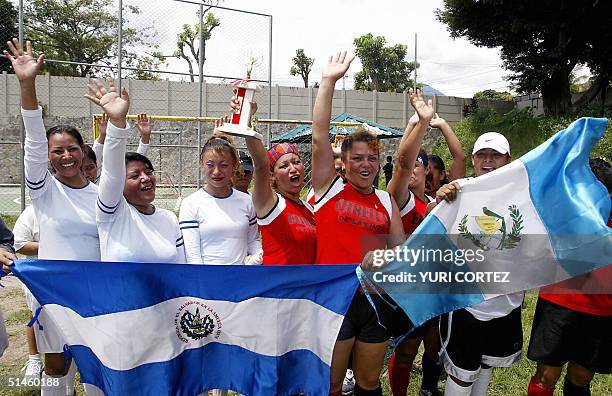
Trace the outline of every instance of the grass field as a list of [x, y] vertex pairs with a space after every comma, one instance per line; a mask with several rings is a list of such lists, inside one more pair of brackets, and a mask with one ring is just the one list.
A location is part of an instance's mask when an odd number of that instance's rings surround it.
[[[7, 376], [22, 376], [20, 370], [27, 358], [27, 349], [24, 329], [27, 322], [29, 313], [19, 281], [14, 277], [2, 278], [2, 283], [5, 287], [0, 289], [0, 308], [4, 314], [10, 345], [4, 356], [0, 360], [0, 378], [3, 379]], [[535, 364], [524, 357], [521, 361], [510, 368], [496, 370], [489, 391], [489, 396], [513, 396], [526, 395], [527, 384], [535, 371]], [[527, 294], [525, 308], [523, 312], [523, 326], [524, 342], [523, 351], [527, 349], [537, 294], [533, 292]], [[592, 383], [592, 396], [612, 396], [612, 375], [596, 375]], [[411, 379], [409, 395], [418, 395], [421, 373], [419, 356], [416, 360]], [[12, 389], [0, 388], [0, 396], [13, 396], [38, 395], [37, 391], [29, 391], [25, 392]], [[386, 375], [382, 379], [384, 395], [391, 395]], [[2, 216], [9, 227], [13, 225], [16, 218], [15, 216]], [[562, 378], [557, 387], [556, 396], [562, 395]], [[78, 386], [76, 394], [83, 395], [82, 387]], [[443, 389], [443, 381], [438, 385]]]

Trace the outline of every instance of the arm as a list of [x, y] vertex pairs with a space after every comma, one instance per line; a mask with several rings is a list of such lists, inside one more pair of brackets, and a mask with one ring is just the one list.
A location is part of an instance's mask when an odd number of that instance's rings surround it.
[[149, 149], [151, 132], [152, 132], [153, 123], [149, 117], [144, 113], [139, 114], [136, 125], [141, 137], [139, 141], [139, 145], [136, 152], [139, 154], [146, 156]]
[[416, 93], [410, 92], [410, 99], [411, 103], [419, 117], [419, 120], [412, 130], [408, 124], [398, 150], [397, 167], [387, 189], [392, 195], [398, 205], [402, 206], [407, 202], [409, 195], [408, 185], [410, 177], [413, 172], [415, 162], [422, 144], [423, 139], [428, 127], [430, 121], [434, 113], [431, 99], [426, 103], [419, 90]]
[[336, 174], [334, 164], [332, 147], [329, 138], [329, 130], [335, 82], [345, 74], [355, 56], [346, 58], [346, 52], [341, 52], [330, 58], [322, 74], [322, 78], [315, 102], [313, 113], [312, 136], [312, 181], [313, 189], [317, 198], [321, 196], [329, 187], [335, 178]]
[[13, 232], [15, 239], [14, 246], [16, 251], [21, 254], [29, 256], [38, 256], [38, 248], [39, 244], [36, 236], [38, 226], [35, 217], [34, 208], [30, 205], [21, 214], [17, 220], [13, 228]]
[[445, 201], [449, 203], [453, 202], [457, 198], [457, 194], [461, 192], [461, 188], [457, 182], [452, 182], [454, 183], [447, 184], [441, 187], [436, 193], [436, 200], [428, 204], [426, 210], [426, 214], [429, 214], [440, 202]]
[[249, 223], [248, 236], [247, 235], [248, 241], [247, 252], [248, 260], [244, 260], [246, 265], [258, 265], [262, 264], [263, 260], [263, 253], [257, 222], [254, 206], [250, 205]]
[[435, 118], [430, 121], [430, 127], [440, 129], [444, 137], [453, 159], [448, 175], [448, 180], [451, 181], [465, 177], [467, 158], [459, 140], [448, 123], [443, 118]]
[[406, 241], [406, 237], [400, 215], [399, 214], [399, 209], [395, 200], [391, 195], [392, 209], [392, 215], [391, 222], [390, 231], [387, 243], [387, 248], [393, 248], [400, 245]]
[[92, 149], [96, 156], [97, 164], [97, 180], [99, 180], [102, 171], [103, 157], [103, 151], [104, 143], [106, 138], [106, 134], [108, 122], [108, 115], [105, 113], [103, 113], [102, 118], [98, 121], [99, 129], [98, 128], [99, 133], [98, 137], [94, 143]]
[[197, 212], [191, 204], [190, 200], [184, 200], [181, 205], [179, 213], [179, 225], [184, 241], [185, 262], [191, 264], [203, 264], [201, 250], [201, 243], [199, 227], [199, 221], [197, 217]]
[[127, 91], [123, 88], [122, 96], [118, 95], [112, 79], [108, 78], [108, 91], [100, 81], [96, 80], [88, 86], [90, 93], [86, 97], [94, 103], [102, 107], [104, 111], [108, 114], [109, 120], [107, 135], [103, 149], [104, 157], [98, 192], [98, 200], [96, 210], [97, 221], [110, 221], [115, 218], [116, 211], [122, 198], [126, 175], [125, 166], [125, 156], [127, 141], [131, 133], [127, 126], [126, 117], [129, 107], [129, 97]]
[[8, 266], [12, 265], [15, 258], [13, 244], [14, 241], [12, 232], [8, 228], [2, 219], [0, 217], [0, 264], [2, 265], [2, 269], [5, 273], [9, 272]]
[[20, 94], [23, 120], [26, 132], [24, 165], [25, 171], [25, 181], [31, 198], [35, 198], [43, 194], [48, 185], [47, 180], [50, 176], [47, 169], [48, 157], [48, 147], [45, 129], [42, 118], [42, 110], [39, 106], [36, 93], [35, 80], [44, 62], [44, 54], [40, 55], [37, 59], [33, 57], [32, 48], [30, 41], [26, 42], [26, 52], [21, 48], [17, 39], [7, 42], [10, 53], [5, 50], [4, 54], [11, 63], [20, 85]]

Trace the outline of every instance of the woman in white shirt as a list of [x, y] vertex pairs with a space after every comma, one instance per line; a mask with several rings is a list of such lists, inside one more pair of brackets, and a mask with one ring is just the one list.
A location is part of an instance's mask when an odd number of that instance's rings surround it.
[[[102, 171], [100, 178], [96, 211], [97, 224], [100, 237], [101, 259], [106, 261], [185, 263], [183, 241], [176, 216], [168, 210], [155, 207], [152, 203], [155, 198], [156, 182], [153, 166], [147, 157], [137, 153], [126, 153], [127, 143], [131, 133], [126, 118], [129, 107], [129, 97], [125, 88], [120, 97], [117, 93], [113, 81], [108, 78], [108, 91], [101, 82], [96, 80], [88, 85], [90, 92], [87, 98], [101, 107], [108, 115], [109, 119], [106, 139], [104, 145]], [[149, 123], [147, 116], [139, 115], [139, 123]]]
[[215, 131], [205, 143], [200, 156], [200, 161], [206, 180], [205, 186], [184, 199], [180, 207], [179, 220], [185, 243], [185, 250], [188, 263], [222, 265], [247, 264], [262, 264], [262, 249], [258, 234], [256, 214], [249, 195], [232, 188], [231, 178], [238, 164], [238, 157], [232, 141], [228, 136]]

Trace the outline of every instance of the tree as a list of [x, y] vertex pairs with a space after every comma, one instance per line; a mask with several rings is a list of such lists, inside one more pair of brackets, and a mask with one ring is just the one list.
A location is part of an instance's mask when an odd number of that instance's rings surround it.
[[[159, 51], [155, 51], [145, 55], [138, 59], [136, 65], [137, 70], [133, 71], [130, 75], [132, 77], [139, 80], [151, 80], [156, 81], [160, 80], [159, 73], [154, 72], [148, 70], [155, 70], [159, 69], [163, 66], [167, 66], [166, 57]], [[155, 46], [155, 50], [159, 47]]]
[[521, 93], [541, 92], [546, 113], [553, 115], [567, 114], [571, 109], [570, 75], [575, 66], [580, 63], [588, 65], [591, 70], [601, 78], [596, 85], [601, 88], [607, 86], [612, 76], [612, 32], [609, 28], [612, 14], [612, 2], [596, 0], [573, 1], [569, 0], [544, 0], [540, 1], [516, 0], [479, 1], [465, 0], [445, 0], [443, 8], [436, 11], [438, 20], [447, 25], [452, 37], [465, 37], [477, 46], [500, 47], [504, 67], [514, 73], [509, 78]]
[[290, 74], [293, 76], [300, 75], [302, 78], [304, 83], [304, 87], [308, 89], [308, 81], [309, 73], [311, 72], [313, 63], [314, 63], [314, 58], [308, 58], [305, 54], [303, 49], [296, 49], [296, 56], [292, 58], [293, 62], [293, 65], [290, 70]]
[[385, 46], [386, 42], [385, 38], [381, 36], [374, 37], [372, 33], [370, 33], [354, 39], [354, 44], [356, 48], [356, 54], [361, 61], [363, 70], [355, 74], [355, 88], [362, 90], [373, 90], [385, 92], [402, 92], [413, 86], [413, 82], [410, 76], [415, 67], [415, 63], [406, 61], [407, 49], [406, 45], [398, 44], [391, 46]]
[[[113, 0], [31, 0], [25, 7], [26, 38], [36, 43], [36, 49], [47, 54], [47, 59], [95, 64], [115, 65], [118, 52], [117, 38], [118, 26]], [[123, 11], [123, 26], [122, 35], [123, 41], [122, 64], [129, 67], [135, 65], [140, 57], [132, 48], [137, 45], [149, 45], [149, 41], [154, 38], [155, 32], [148, 28], [135, 29], [128, 26], [128, 17], [140, 13], [138, 7], [127, 5]], [[47, 62], [46, 67], [50, 73], [57, 75], [84, 77], [99, 72], [95, 67], [88, 65]]]
[[473, 96], [474, 99], [479, 100], [493, 100], [508, 101], [512, 101], [512, 97], [511, 93], [507, 92], [501, 92], [491, 89], [486, 90], [477, 92]]
[[[200, 27], [199, 23], [194, 25], [184, 24], [182, 27], [183, 30], [178, 34], [177, 41], [177, 49], [174, 54], [174, 55], [186, 61], [188, 65], [191, 82], [194, 82], [194, 70], [193, 63], [198, 64], [200, 50], [199, 39]], [[214, 16], [213, 12], [208, 12], [202, 27], [203, 34], [204, 48], [205, 50], [205, 42], [211, 38], [212, 30], [219, 26], [220, 26], [220, 20]], [[203, 52], [204, 57], [203, 62], [206, 62], [205, 52]]]
[[[0, 19], [2, 27], [0, 30], [0, 43], [5, 43], [14, 37], [18, 37], [17, 20], [18, 11], [14, 7], [10, 0], [0, 0]], [[8, 60], [4, 58], [0, 58], [0, 72], [6, 71], [10, 72], [12, 69]]]

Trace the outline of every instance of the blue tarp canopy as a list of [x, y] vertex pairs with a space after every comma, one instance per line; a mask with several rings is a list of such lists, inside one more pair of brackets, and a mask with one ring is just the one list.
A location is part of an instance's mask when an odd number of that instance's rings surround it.
[[[377, 129], [378, 136], [382, 139], [391, 138], [402, 138], [402, 132], [364, 118], [355, 116], [345, 112], [331, 119], [331, 121], [340, 122], [354, 122], [362, 124], [366, 123], [369, 127]], [[301, 125], [283, 134], [272, 140], [272, 143], [291, 142], [299, 142], [310, 139], [312, 134], [311, 125]], [[355, 130], [356, 126], [338, 126], [330, 125], [330, 135], [347, 135], [351, 133]]]

